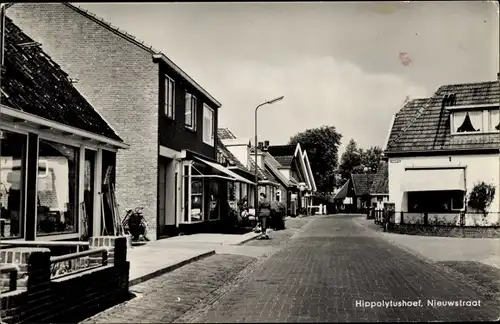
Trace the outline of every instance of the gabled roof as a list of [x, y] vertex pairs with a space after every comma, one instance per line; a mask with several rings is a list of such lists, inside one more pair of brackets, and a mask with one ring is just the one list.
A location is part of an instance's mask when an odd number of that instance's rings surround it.
[[220, 139], [223, 140], [232, 139], [236, 139], [236, 136], [227, 128], [218, 128], [217, 130], [217, 134]]
[[354, 190], [354, 194], [357, 196], [361, 196], [368, 193], [371, 186], [374, 181], [375, 177], [375, 174], [351, 174], [351, 179], [353, 186]]
[[[67, 2], [62, 2], [62, 4], [82, 15], [90, 20], [95, 22], [103, 27], [125, 39], [131, 43], [143, 49], [152, 55], [153, 59], [160, 60], [164, 62], [190, 84], [200, 92], [217, 107], [221, 107], [221, 103], [219, 102], [177, 65], [164, 54], [160, 51], [155, 49], [151, 46], [146, 44], [142, 41], [115, 26], [85, 9]], [[13, 3], [14, 5], [18, 3]]]
[[351, 180], [349, 179], [340, 189], [333, 198], [334, 199], [345, 199], [347, 196], [348, 192], [349, 184]]
[[280, 167], [290, 167], [292, 164], [294, 157], [293, 155], [285, 156], [275, 156], [273, 155], [275, 159], [280, 165]]
[[266, 167], [268, 167], [272, 174], [283, 184], [288, 187], [290, 186], [294, 186], [295, 185], [291, 180], [286, 178], [285, 175], [283, 175], [279, 169], [280, 165], [279, 162], [276, 161], [272, 155], [268, 153], [268, 154], [265, 155], [264, 159]]
[[[500, 105], [500, 81], [485, 82], [445, 85], [440, 87], [431, 98], [425, 101], [415, 102], [402, 108], [399, 114], [400, 118], [406, 115], [407, 123], [402, 119], [392, 127], [388, 145], [386, 149], [386, 153], [442, 151], [450, 150], [493, 149], [500, 147], [500, 136], [494, 133], [488, 134], [471, 134], [455, 136], [451, 136], [450, 123], [450, 111], [442, 106], [444, 97], [453, 93], [455, 97], [454, 105], [458, 106], [475, 105]], [[405, 124], [402, 128], [400, 124]]]
[[250, 170], [247, 169], [226, 147], [218, 137], [216, 137], [216, 144], [215, 142], [216, 148], [218, 153], [225, 157], [230, 165], [235, 167], [239, 170], [250, 174]]
[[308, 152], [304, 150], [302, 156], [306, 169], [309, 179], [311, 185], [311, 189], [314, 191], [318, 190], [317, 189], [314, 177], [314, 175], [311, 168], [307, 153]]
[[387, 194], [387, 196], [389, 192], [388, 185], [388, 165], [387, 161], [381, 161], [378, 167], [377, 172], [374, 177], [372, 185], [370, 190], [370, 194]]
[[[257, 174], [260, 179], [274, 182], [276, 180], [273, 174], [272, 174], [266, 169], [262, 169], [258, 164], [257, 166]], [[248, 160], [248, 167], [251, 173], [255, 173], [255, 161], [252, 156], [251, 158], [249, 155]]]
[[4, 66], [5, 70], [2, 74], [2, 103], [14, 109], [46, 119], [122, 142], [122, 140], [112, 129], [92, 106], [85, 99], [72, 84], [67, 75], [41, 48], [38, 44], [13, 23], [11, 19], [5, 18], [5, 47]]
[[268, 152], [270, 152], [274, 157], [285, 156], [294, 156], [296, 151], [297, 145], [276, 145], [272, 146], [268, 146]]

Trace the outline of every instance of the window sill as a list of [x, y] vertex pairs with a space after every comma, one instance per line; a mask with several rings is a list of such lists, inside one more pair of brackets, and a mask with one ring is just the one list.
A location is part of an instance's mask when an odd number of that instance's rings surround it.
[[193, 133], [196, 133], [196, 128], [191, 127], [189, 126], [185, 126], [185, 129]]
[[45, 240], [52, 241], [74, 239], [76, 238], [77, 240], [80, 236], [80, 234], [76, 233], [68, 233], [64, 234], [47, 234], [40, 236], [37, 235], [35, 239], [36, 240]]
[[451, 133], [452, 136], [456, 136], [473, 135], [484, 135], [495, 134], [499, 134], [500, 132], [500, 131], [490, 131], [482, 132], [484, 131], [480, 131], [476, 132], [461, 132], [459, 133], [455, 132]]
[[211, 147], [214, 147], [214, 142], [209, 142], [203, 141], [203, 143]]
[[184, 221], [178, 222], [181, 224], [195, 224], [204, 222], [204, 220], [200, 220], [198, 221], [187, 221], [189, 222]]

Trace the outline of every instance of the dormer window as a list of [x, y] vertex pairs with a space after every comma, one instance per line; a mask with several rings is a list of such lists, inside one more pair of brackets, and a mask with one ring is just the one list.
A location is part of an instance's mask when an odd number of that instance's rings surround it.
[[456, 135], [474, 133], [478, 134], [489, 133], [494, 133], [500, 131], [500, 109], [485, 105], [481, 106], [476, 106], [450, 107], [451, 113], [450, 117], [451, 119], [451, 133]]
[[482, 125], [483, 113], [480, 109], [479, 111], [458, 111], [453, 113], [453, 133], [463, 133], [478, 132], [483, 129]]
[[461, 133], [462, 132], [475, 132], [481, 130], [479, 129], [475, 129], [474, 126], [473, 126], [468, 112], [467, 112], [463, 121], [461, 125], [457, 128], [457, 132]]

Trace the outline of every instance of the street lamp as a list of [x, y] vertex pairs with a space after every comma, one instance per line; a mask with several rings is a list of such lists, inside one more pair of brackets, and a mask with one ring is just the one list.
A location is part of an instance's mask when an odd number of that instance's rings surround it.
[[258, 105], [255, 109], [255, 116], [254, 120], [255, 130], [254, 154], [255, 162], [254, 160], [255, 166], [255, 171], [254, 169], [255, 175], [255, 191], [254, 204], [255, 211], [257, 211], [258, 199], [258, 176], [257, 149], [257, 117], [258, 109], [262, 106], [269, 104], [273, 104], [283, 99], [285, 97], [283, 96], [270, 100], [265, 102]]
[[366, 196], [366, 207], [368, 212], [369, 212], [369, 208], [370, 196], [370, 188], [368, 172], [370, 171], [370, 168], [366, 166], [363, 169], [364, 172], [366, 176], [366, 191], [367, 189]]

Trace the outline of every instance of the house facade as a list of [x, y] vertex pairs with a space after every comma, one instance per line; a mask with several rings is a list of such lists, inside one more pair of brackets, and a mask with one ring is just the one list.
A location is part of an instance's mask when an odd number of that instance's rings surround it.
[[226, 184], [237, 179], [235, 174], [217, 163], [215, 140], [220, 103], [186, 73], [165, 55], [84, 9], [68, 3], [16, 3], [9, 8], [8, 15], [14, 22], [33, 35], [34, 39], [44, 43], [44, 48], [72, 77], [79, 81], [74, 85], [99, 111], [102, 116], [121, 134], [130, 147], [127, 151], [119, 152], [117, 156], [116, 181], [117, 200], [122, 218], [126, 209], [141, 206], [149, 226], [148, 235], [151, 240], [219, 222], [222, 202], [219, 197], [225, 197]]
[[[465, 225], [474, 225], [479, 221], [484, 224], [492, 224], [499, 221], [500, 199], [500, 131], [499, 110], [500, 96], [499, 81], [473, 83], [448, 85], [441, 86], [431, 98], [410, 102], [395, 115], [385, 152], [388, 162], [389, 186], [389, 201], [395, 204], [396, 211], [404, 212], [405, 222], [411, 222], [413, 218], [419, 218], [422, 213], [426, 213], [433, 218], [439, 218], [450, 223], [457, 222], [457, 213], [465, 212]], [[468, 205], [468, 195], [479, 181], [494, 186], [496, 192], [485, 216]], [[396, 212], [396, 223], [401, 221], [401, 214]]]
[[103, 233], [103, 228], [113, 227], [112, 204], [108, 199], [114, 183], [117, 152], [128, 147], [112, 128], [74, 86], [68, 76], [50, 56], [42, 50], [43, 44], [38, 43], [6, 17], [5, 26], [5, 46], [1, 85], [0, 123], [0, 239], [4, 242], [8, 240], [71, 240], [112, 233]]

